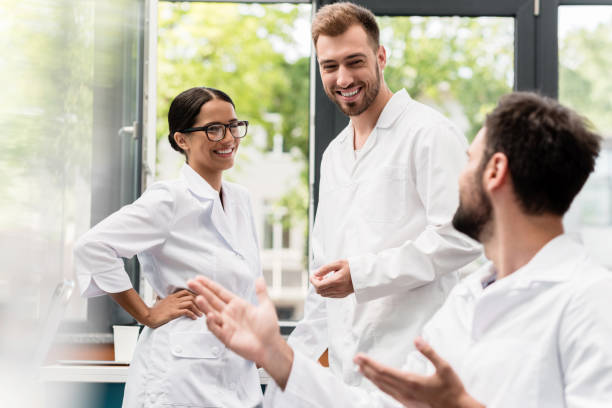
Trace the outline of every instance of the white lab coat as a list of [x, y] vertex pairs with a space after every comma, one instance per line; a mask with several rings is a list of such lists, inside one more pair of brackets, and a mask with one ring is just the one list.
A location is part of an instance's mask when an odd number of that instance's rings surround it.
[[[564, 234], [549, 242], [530, 262], [511, 275], [502, 279], [483, 290], [482, 282], [493, 273], [490, 263], [456, 286], [443, 306], [425, 326], [423, 335], [441, 357], [447, 360], [459, 375], [468, 393], [488, 407], [529, 408], [597, 408], [610, 407], [612, 398], [612, 273], [594, 264], [581, 246]], [[326, 370], [297, 352], [285, 393], [309, 407], [365, 408], [400, 407], [399, 403], [380, 391], [370, 392], [345, 385]], [[404, 362], [403, 370], [425, 374], [433, 373], [433, 366], [419, 352], [413, 351]]]
[[[414, 348], [411, 339], [421, 332], [422, 326], [442, 304], [457, 280], [455, 271], [475, 259], [480, 253], [480, 246], [453, 229], [451, 222], [458, 204], [458, 176], [466, 161], [467, 142], [457, 129], [437, 111], [411, 99], [404, 89], [394, 95], [384, 108], [374, 129], [356, 159], [353, 147], [353, 129], [351, 123], [332, 141], [324, 153], [321, 165], [320, 196], [312, 238], [312, 271], [331, 261], [348, 258], [355, 293], [341, 299], [322, 298], [311, 289], [306, 300], [305, 315], [290, 337], [288, 342], [297, 350], [315, 361], [327, 347], [331, 371], [349, 385], [371, 387], [353, 368], [352, 359], [357, 352], [365, 352], [384, 363], [399, 367], [403, 357]], [[282, 407], [290, 403], [275, 399], [276, 387], [272, 385], [266, 393], [266, 405]]]
[[[188, 165], [184, 165], [179, 180], [155, 183], [134, 203], [124, 207], [95, 226], [78, 241], [75, 251], [76, 276], [83, 296], [93, 296], [124, 291], [132, 288], [120, 257], [129, 258], [136, 254], [141, 264], [141, 272], [161, 298], [186, 287], [186, 281], [198, 275], [205, 275], [240, 296], [255, 302], [254, 281], [261, 273], [258, 245], [249, 196], [244, 188], [228, 182], [222, 183], [223, 207], [218, 193]], [[258, 374], [254, 364], [243, 359], [224, 347], [207, 329], [204, 316], [196, 321], [182, 316], [156, 329], [145, 328], [141, 334], [129, 372], [123, 407], [254, 407], [262, 398]]]

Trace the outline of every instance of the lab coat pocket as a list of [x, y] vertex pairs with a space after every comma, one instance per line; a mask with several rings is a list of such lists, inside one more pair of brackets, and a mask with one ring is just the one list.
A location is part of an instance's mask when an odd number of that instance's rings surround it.
[[176, 407], [210, 407], [217, 406], [224, 386], [222, 382], [225, 362], [224, 356], [226, 351], [225, 346], [210, 332], [171, 332], [169, 342], [171, 357], [168, 368], [167, 379], [166, 404]]
[[402, 220], [407, 214], [408, 210], [406, 202], [406, 196], [408, 177], [408, 168], [400, 166], [381, 166], [376, 170], [369, 174], [366, 179], [362, 180], [359, 184], [357, 197], [356, 201], [362, 209], [364, 219], [369, 222], [383, 223], [396, 222]]

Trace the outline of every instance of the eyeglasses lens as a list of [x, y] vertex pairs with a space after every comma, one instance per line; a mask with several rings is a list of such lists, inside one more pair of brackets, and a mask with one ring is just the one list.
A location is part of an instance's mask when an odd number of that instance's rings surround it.
[[238, 138], [244, 137], [246, 134], [247, 128], [246, 124], [241, 122], [242, 123], [239, 123], [234, 125], [230, 125], [230, 130], [233, 136], [233, 137]]

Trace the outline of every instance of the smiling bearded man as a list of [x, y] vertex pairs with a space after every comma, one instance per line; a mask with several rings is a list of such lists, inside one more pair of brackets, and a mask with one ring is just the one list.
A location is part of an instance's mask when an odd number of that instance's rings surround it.
[[[305, 315], [290, 337], [289, 344], [315, 362], [327, 348], [331, 372], [346, 384], [367, 388], [373, 388], [354, 368], [352, 360], [356, 353], [365, 352], [387, 364], [399, 367], [402, 357], [415, 348], [410, 340], [421, 332], [422, 326], [441, 305], [456, 281], [456, 271], [480, 255], [480, 248], [452, 227], [451, 222], [458, 205], [457, 177], [466, 162], [467, 141], [451, 122], [435, 110], [412, 99], [404, 89], [394, 93], [385, 84], [383, 72], [387, 62], [385, 48], [379, 44], [379, 29], [373, 14], [368, 10], [350, 3], [337, 3], [320, 8], [312, 23], [312, 36], [316, 51], [322, 85], [327, 95], [350, 119], [349, 125], [326, 147], [321, 164], [320, 195], [312, 237], [311, 285], [305, 306]], [[272, 384], [266, 393], [266, 406], [299, 407], [302, 402], [275, 399], [276, 387]]]

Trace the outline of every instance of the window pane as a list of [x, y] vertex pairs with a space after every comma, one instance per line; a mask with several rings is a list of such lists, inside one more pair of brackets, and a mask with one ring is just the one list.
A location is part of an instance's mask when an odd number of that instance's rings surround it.
[[276, 303], [280, 317], [299, 320], [307, 286], [308, 173], [308, 131], [310, 44], [310, 22], [311, 6], [290, 4], [172, 3], [161, 2], [159, 7], [158, 60], [158, 179], [173, 179], [185, 159], [170, 148], [167, 139], [167, 114], [170, 102], [179, 92], [194, 86], [207, 86], [224, 90], [234, 99], [238, 117], [249, 120], [249, 134], [241, 142], [234, 168], [225, 175], [226, 179], [239, 183], [250, 191], [262, 253], [262, 264], [269, 292]]
[[456, 123], [470, 141], [482, 124], [486, 115], [497, 103], [500, 96], [512, 90], [514, 74], [514, 18], [490, 17], [469, 18], [465, 17], [411, 17], [380, 17], [381, 43], [386, 47], [388, 62], [385, 72], [386, 82], [394, 92], [405, 87], [413, 98], [435, 107]]
[[612, 239], [612, 78], [609, 71], [612, 64], [612, 6], [561, 6], [559, 10], [558, 34], [559, 38], [559, 98], [561, 102], [571, 107], [588, 118], [604, 138], [602, 150], [593, 173], [574, 202], [565, 218], [566, 230], [583, 241], [591, 254], [608, 268], [612, 268], [612, 254], [609, 243]]

